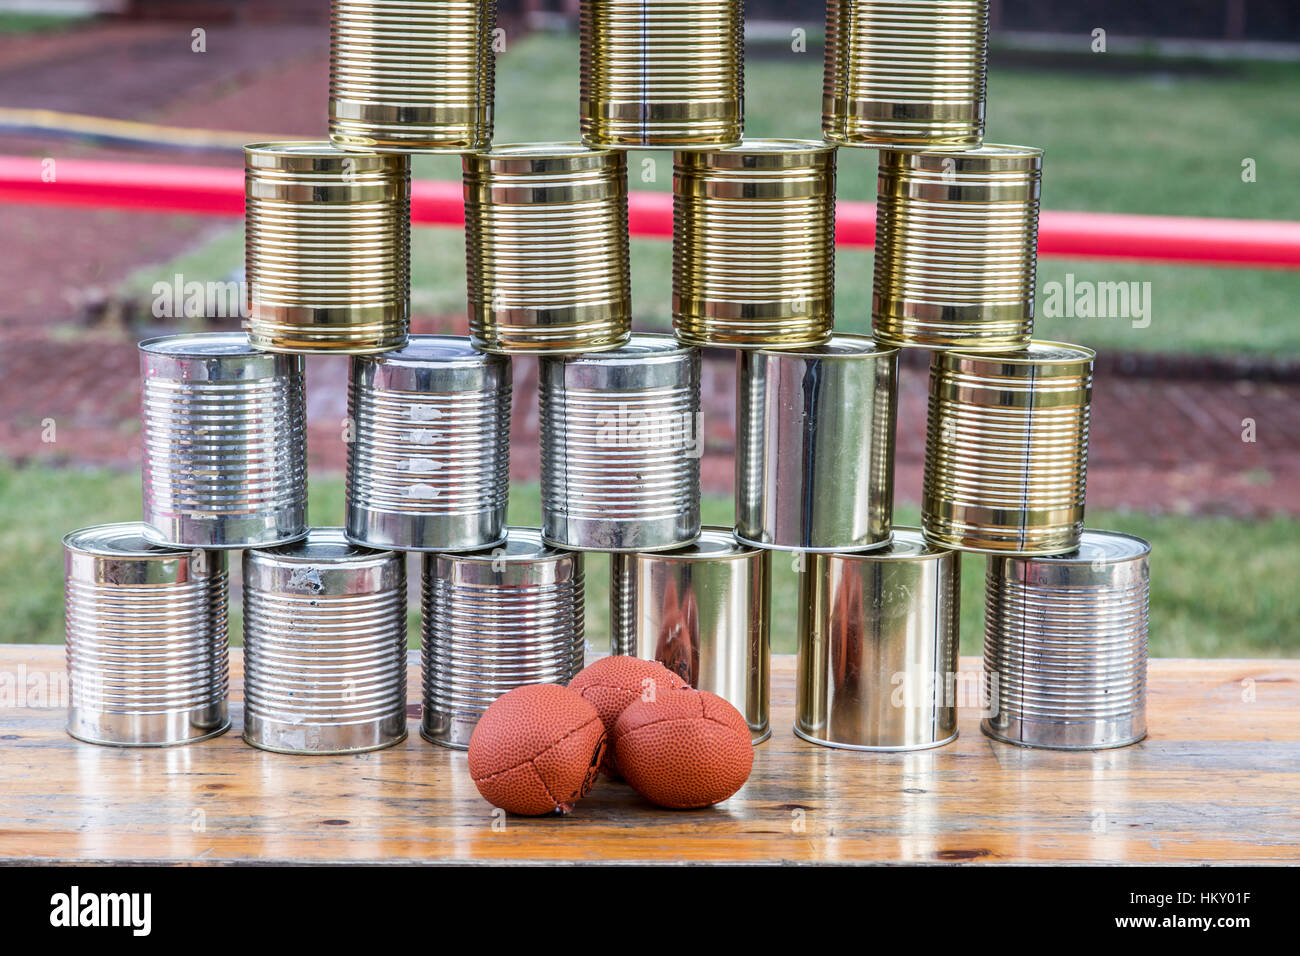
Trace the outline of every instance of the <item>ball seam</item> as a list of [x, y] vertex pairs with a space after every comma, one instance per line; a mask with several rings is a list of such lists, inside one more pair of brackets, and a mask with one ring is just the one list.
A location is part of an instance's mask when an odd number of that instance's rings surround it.
[[594, 723], [601, 723], [599, 715], [555, 740], [540, 752], [514, 765], [483, 777], [472, 778], [475, 783], [492, 781], [495, 777], [509, 773], [527, 764], [532, 764], [535, 773], [537, 769], [534, 761], [549, 752], [570, 737], [588, 728]]
[[728, 730], [737, 730], [733, 727], [705, 713], [697, 716], [675, 717], [663, 717], [637, 726], [626, 731], [616, 739], [616, 742], [642, 729], [665, 723], [676, 722], [689, 722], [704, 719]]

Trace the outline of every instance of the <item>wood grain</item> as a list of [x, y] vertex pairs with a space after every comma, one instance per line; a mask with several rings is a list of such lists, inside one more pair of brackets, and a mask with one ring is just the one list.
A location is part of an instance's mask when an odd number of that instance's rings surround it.
[[[0, 860], [13, 862], [149, 861], [218, 863], [254, 860], [276, 862], [598, 861], [1076, 863], [1300, 862], [1300, 661], [1151, 661], [1148, 740], [1127, 749], [1089, 753], [1032, 751], [992, 742], [979, 733], [977, 711], [963, 708], [958, 742], [940, 749], [906, 754], [866, 754], [824, 749], [796, 739], [791, 732], [794, 658], [777, 657], [773, 669], [773, 739], [758, 748], [752, 777], [739, 794], [715, 809], [673, 812], [650, 807], [626, 786], [602, 780], [569, 818], [495, 818], [468, 778], [465, 755], [434, 747], [416, 735], [418, 707], [412, 706], [412, 738], [391, 750], [349, 757], [293, 757], [255, 751], [239, 739], [242, 657], [232, 651], [235, 729], [214, 741], [162, 750], [104, 748], [75, 742], [63, 730], [66, 696], [62, 648], [52, 646], [0, 645]], [[418, 663], [412, 654], [409, 700], [418, 703]], [[978, 659], [962, 660], [966, 672], [978, 671]]]

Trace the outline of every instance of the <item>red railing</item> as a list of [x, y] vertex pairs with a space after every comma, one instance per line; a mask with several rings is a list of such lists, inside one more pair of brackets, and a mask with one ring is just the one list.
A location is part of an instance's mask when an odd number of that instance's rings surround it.
[[[1040, 219], [1039, 254], [1064, 258], [1102, 258], [1252, 268], [1300, 269], [1300, 222], [1051, 211], [1043, 211]], [[22, 157], [0, 157], [0, 203], [103, 207], [238, 218], [243, 215], [244, 189], [243, 171], [238, 168], [126, 163], [65, 159], [54, 162]], [[414, 224], [453, 226], [463, 225], [462, 186], [457, 182], [417, 181], [413, 183], [412, 220]], [[632, 192], [629, 202], [629, 225], [632, 236], [668, 239], [672, 233], [672, 201], [669, 193]], [[875, 206], [868, 202], [840, 201], [837, 205], [837, 245], [868, 248], [875, 243]]]

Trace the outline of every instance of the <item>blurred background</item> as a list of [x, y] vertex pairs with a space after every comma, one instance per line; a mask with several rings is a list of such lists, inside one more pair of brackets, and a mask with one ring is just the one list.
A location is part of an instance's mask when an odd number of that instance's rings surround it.
[[[1040, 260], [1037, 334], [1098, 349], [1088, 481], [1088, 525], [1139, 534], [1153, 542], [1151, 653], [1163, 656], [1298, 656], [1300, 647], [1300, 272], [1053, 258]], [[1043, 209], [1300, 221], [1300, 6], [1290, 0], [1078, 0], [1069, 5], [993, 0], [987, 141], [1044, 146]], [[0, 213], [0, 642], [62, 642], [62, 534], [84, 525], [140, 518], [137, 339], [169, 330], [238, 328], [220, 292], [242, 279], [243, 231], [239, 219], [104, 208], [5, 204]], [[327, 117], [328, 3], [318, 0], [0, 0], [0, 157], [36, 158], [54, 172], [63, 159], [241, 169], [241, 141], [324, 137]], [[577, 0], [498, 0], [504, 47], [497, 59], [496, 142], [577, 139]], [[746, 135], [819, 138], [824, 4], [813, 0], [747, 0]], [[308, 360], [312, 524], [342, 523], [346, 359]], [[418, 227], [412, 237], [414, 331], [466, 333], [463, 238], [459, 229]], [[705, 361], [705, 521], [730, 526], [735, 357], [721, 350]], [[926, 374], [923, 358], [907, 355], [901, 374], [895, 521], [919, 520]], [[512, 523], [539, 522], [535, 363], [518, 359], [512, 435]], [[670, 328], [670, 242], [632, 241], [637, 329]], [[1145, 314], [1088, 318], [1045, 314], [1051, 289], [1101, 282], [1138, 283]], [[840, 250], [837, 259], [837, 330], [870, 333], [871, 250]], [[964, 558], [962, 651], [977, 654], [982, 641], [982, 558]], [[874, 201], [876, 153], [842, 148], [839, 153], [839, 198]], [[774, 650], [792, 652], [795, 575], [776, 555]], [[594, 555], [588, 565], [588, 632], [593, 646], [607, 642], [607, 561]], [[671, 156], [645, 152], [632, 162], [632, 189], [670, 189]], [[158, 318], [160, 287], [208, 289], [176, 318]], [[455, 156], [415, 160], [417, 178], [459, 180]]]

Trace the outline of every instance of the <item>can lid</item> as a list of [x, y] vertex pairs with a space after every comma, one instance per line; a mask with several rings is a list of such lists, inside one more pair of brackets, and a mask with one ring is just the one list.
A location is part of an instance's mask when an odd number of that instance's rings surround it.
[[826, 162], [836, 151], [836, 145], [819, 140], [788, 138], [756, 138], [743, 140], [740, 144], [713, 149], [680, 151], [675, 155], [675, 163], [708, 170], [720, 165], [731, 166], [741, 165], [768, 168], [811, 165]]
[[270, 559], [275, 563], [337, 563], [342, 562], [381, 563], [394, 557], [396, 552], [389, 550], [377, 550], [354, 544], [347, 539], [342, 527], [321, 527], [311, 529], [307, 536], [295, 542], [271, 547], [251, 550], [260, 559]]
[[984, 361], [1001, 365], [1010, 364], [1039, 366], [1046, 365], [1089, 363], [1097, 357], [1095, 351], [1087, 347], [1063, 342], [1044, 340], [1032, 340], [1024, 349], [995, 352], [978, 352], [955, 350], [939, 353], [938, 358], [949, 356], [967, 361], [973, 360]]
[[821, 344], [784, 349], [758, 349], [753, 351], [778, 357], [785, 356], [816, 356], [823, 359], [848, 358], [859, 358], [892, 355], [899, 353], [899, 348], [878, 343], [869, 336], [842, 334], [835, 334], [828, 340]]
[[304, 140], [300, 141], [269, 142], [248, 144], [244, 148], [246, 165], [249, 169], [300, 172], [332, 172], [377, 170], [404, 171], [409, 165], [409, 157], [399, 154], [357, 152], [340, 149], [327, 140]]
[[1081, 536], [1078, 548], [1074, 551], [1062, 554], [1026, 557], [1006, 556], [1006, 560], [1016, 560], [1025, 562], [1087, 565], [1121, 563], [1149, 555], [1151, 548], [1150, 543], [1139, 537], [1125, 533], [1102, 530], [1084, 530]]
[[63, 545], [68, 550], [89, 555], [112, 557], [151, 558], [170, 558], [190, 553], [190, 549], [152, 543], [145, 535], [145, 525], [140, 522], [122, 522], [88, 527], [71, 532], [64, 536]]
[[363, 360], [392, 365], [419, 367], [427, 365], [477, 367], [504, 362], [504, 356], [482, 352], [473, 348], [468, 337], [448, 335], [421, 335], [409, 335], [406, 345], [396, 350], [363, 357]]
[[625, 161], [622, 151], [589, 147], [579, 142], [538, 142], [529, 143], [497, 144], [488, 149], [464, 153], [462, 158], [464, 171], [529, 172], [563, 171], [617, 165]]
[[491, 549], [473, 553], [441, 554], [436, 558], [456, 563], [467, 562], [476, 564], [519, 563], [528, 563], [555, 558], [570, 557], [573, 553], [552, 546], [544, 542], [539, 528], [513, 527], [507, 528], [507, 537], [504, 543]]
[[703, 526], [699, 538], [692, 544], [676, 549], [660, 552], [644, 553], [643, 556], [654, 561], [671, 561], [712, 560], [736, 557], [748, 557], [764, 551], [737, 540], [732, 529], [719, 526]]
[[855, 558], [874, 561], [899, 561], [924, 560], [956, 553], [950, 549], [937, 546], [927, 541], [918, 527], [895, 526], [892, 531], [890, 542], [884, 547], [867, 552], [850, 553], [846, 552], [836, 553], [837, 558]]
[[196, 332], [154, 337], [141, 341], [138, 346], [140, 351], [173, 357], [197, 359], [226, 356], [259, 356], [266, 354], [252, 347], [248, 335], [242, 332]]
[[633, 333], [627, 342], [615, 349], [597, 352], [570, 354], [556, 357], [570, 364], [613, 365], [636, 365], [662, 358], [678, 359], [697, 352], [695, 347], [681, 343], [673, 335], [648, 333]]
[[1004, 144], [985, 143], [977, 147], [959, 150], [937, 150], [893, 148], [881, 151], [880, 162], [882, 167], [903, 165], [917, 169], [937, 169], [948, 173], [957, 172], [1032, 170], [1041, 167], [1043, 148]]

